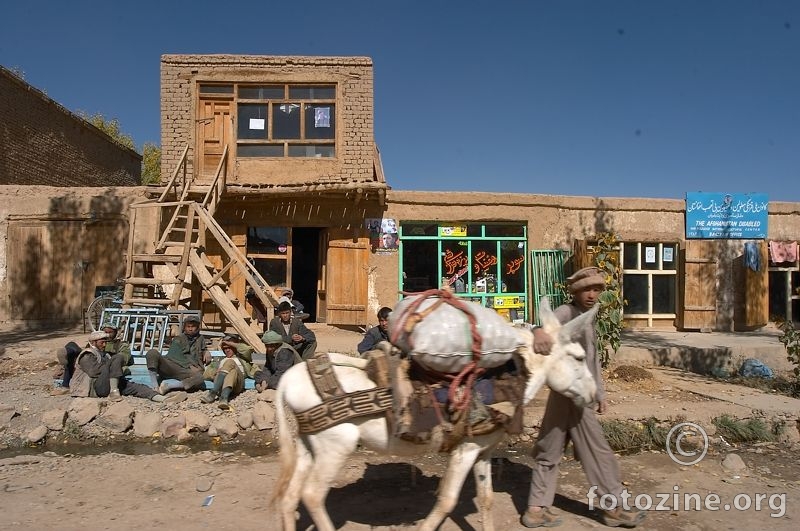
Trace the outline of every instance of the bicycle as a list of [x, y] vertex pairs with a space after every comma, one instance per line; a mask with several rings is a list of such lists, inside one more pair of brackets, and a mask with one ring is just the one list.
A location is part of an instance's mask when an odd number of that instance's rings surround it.
[[90, 326], [92, 331], [99, 331], [102, 324], [103, 313], [106, 308], [122, 308], [123, 302], [123, 285], [119, 281], [116, 286], [98, 286], [95, 291], [97, 295], [95, 299], [88, 305], [86, 312], [86, 319]]

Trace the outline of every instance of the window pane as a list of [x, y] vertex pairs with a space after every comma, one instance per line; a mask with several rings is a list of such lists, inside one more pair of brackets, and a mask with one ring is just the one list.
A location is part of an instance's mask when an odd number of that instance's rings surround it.
[[247, 248], [248, 254], [285, 254], [287, 250], [289, 234], [289, 229], [286, 227], [248, 227], [247, 244]]
[[438, 224], [432, 224], [408, 223], [403, 223], [401, 226], [403, 237], [410, 236], [438, 236]]
[[486, 225], [485, 230], [485, 236], [508, 237], [524, 237], [525, 225]]
[[289, 157], [303, 157], [326, 158], [330, 158], [335, 157], [335, 147], [331, 145], [301, 144], [303, 145], [291, 144], [289, 146]]
[[662, 270], [676, 270], [677, 266], [678, 252], [676, 244], [664, 244], [662, 252]]
[[262, 86], [239, 86], [238, 94], [239, 98], [248, 99], [284, 99], [285, 95], [285, 90], [283, 85], [264, 85]]
[[402, 291], [413, 292], [423, 291], [438, 288], [437, 269], [437, 253], [438, 247], [436, 240], [413, 240], [411, 241], [403, 241], [402, 252], [403, 263], [402, 286]]
[[655, 243], [642, 243], [640, 251], [640, 259], [641, 269], [646, 270], [659, 270], [659, 246]]
[[638, 254], [637, 243], [630, 242], [632, 243], [623, 243], [624, 249], [624, 260], [623, 269], [639, 269], [637, 260]]
[[479, 224], [471, 224], [467, 226], [467, 237], [483, 237], [483, 225]]
[[273, 128], [272, 137], [276, 139], [300, 139], [300, 105], [293, 103], [283, 103], [281, 104], [272, 104], [273, 120]]
[[648, 275], [640, 274], [625, 274], [623, 277], [623, 298], [627, 303], [623, 310], [627, 314], [644, 314], [648, 313]]
[[289, 99], [335, 99], [336, 95], [336, 89], [335, 85], [289, 85]]
[[500, 291], [513, 293], [525, 291], [525, 276], [526, 269], [525, 265], [524, 242], [503, 241], [501, 244], [501, 278], [502, 282]]
[[237, 147], [237, 157], [283, 157], [284, 153], [284, 148], [283, 144], [239, 144]]
[[288, 285], [287, 278], [287, 260], [283, 259], [255, 258], [253, 261], [255, 267], [268, 284], [272, 286], [284, 286]]
[[653, 313], [675, 313], [675, 293], [676, 277], [673, 275], [653, 275]]
[[335, 139], [335, 104], [307, 104], [305, 107], [305, 139]]
[[267, 139], [267, 123], [268, 119], [267, 112], [267, 106], [263, 104], [239, 104], [237, 108], [238, 110], [238, 125], [237, 129], [238, 139]]
[[468, 273], [469, 268], [468, 247], [466, 241], [448, 240], [442, 241], [441, 271], [443, 276], [442, 285], [449, 284], [456, 293], [462, 293], [467, 291]]
[[201, 84], [199, 87], [200, 94], [233, 94], [233, 85], [213, 85]]
[[475, 285], [475, 292], [484, 293], [499, 293], [501, 289], [497, 280], [497, 266], [498, 260], [496, 242], [492, 241], [474, 241], [472, 244], [472, 265], [473, 281]]

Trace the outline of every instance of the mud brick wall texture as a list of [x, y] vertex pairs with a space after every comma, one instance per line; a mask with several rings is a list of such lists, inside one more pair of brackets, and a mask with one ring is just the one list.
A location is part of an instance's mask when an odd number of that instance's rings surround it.
[[4, 68], [0, 67], [0, 185], [40, 185], [62, 187], [139, 186], [141, 173], [141, 155], [119, 144], [104, 133], [57, 103]]
[[[189, 145], [188, 162], [190, 174], [193, 165], [196, 136], [195, 116], [197, 100], [197, 84], [203, 82], [232, 83], [336, 83], [338, 87], [337, 115], [336, 164], [334, 169], [318, 173], [314, 181], [373, 181], [374, 122], [373, 67], [372, 59], [368, 57], [266, 56], [244, 55], [163, 55], [161, 59], [162, 180], [167, 181], [177, 165], [185, 147]], [[292, 171], [284, 162], [281, 172]]]

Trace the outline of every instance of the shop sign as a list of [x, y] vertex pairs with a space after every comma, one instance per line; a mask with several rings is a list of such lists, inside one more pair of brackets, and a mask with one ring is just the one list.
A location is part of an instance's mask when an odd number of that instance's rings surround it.
[[686, 193], [686, 239], [763, 239], [767, 238], [768, 218], [768, 200], [766, 194], [745, 194], [699, 193]]
[[457, 225], [455, 226], [439, 226], [439, 237], [467, 237], [467, 225]]

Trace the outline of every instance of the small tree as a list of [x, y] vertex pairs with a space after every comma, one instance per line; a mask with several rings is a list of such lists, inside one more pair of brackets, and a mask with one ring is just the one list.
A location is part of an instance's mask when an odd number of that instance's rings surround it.
[[153, 143], [146, 142], [143, 146], [142, 170], [141, 174], [142, 184], [155, 184], [159, 182], [161, 177], [161, 148]]
[[599, 297], [600, 306], [596, 321], [596, 329], [598, 341], [597, 347], [602, 366], [606, 367], [610, 360], [610, 350], [616, 353], [621, 345], [621, 332], [624, 325], [622, 317], [623, 302], [620, 283], [621, 271], [618, 262], [618, 241], [616, 235], [612, 233], [599, 233], [597, 237], [594, 256], [595, 264], [606, 275], [606, 287]]
[[121, 131], [119, 121], [116, 119], [107, 120], [102, 114], [98, 113], [91, 115], [79, 110], [77, 114], [84, 119], [108, 135], [120, 144], [133, 150], [136, 150], [135, 144], [133, 138]]
[[791, 320], [781, 320], [777, 321], [782, 334], [779, 339], [785, 346], [787, 353], [787, 359], [795, 365], [793, 371], [797, 380], [800, 380], [800, 332], [794, 326]]

